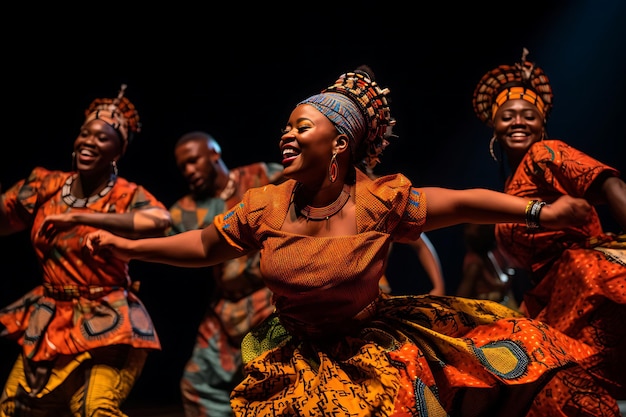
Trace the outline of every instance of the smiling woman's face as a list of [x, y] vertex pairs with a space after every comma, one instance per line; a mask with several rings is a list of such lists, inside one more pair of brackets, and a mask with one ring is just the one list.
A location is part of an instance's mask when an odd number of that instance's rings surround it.
[[338, 135], [337, 130], [331, 121], [323, 114], [312, 106], [307, 104], [300, 104], [292, 111], [280, 141], [280, 149], [282, 153], [283, 173], [285, 177], [292, 178], [302, 182], [310, 181], [315, 178], [324, 178], [327, 173], [333, 150], [333, 141]]
[[98, 173], [110, 170], [112, 162], [117, 160], [121, 155], [122, 148], [121, 139], [117, 131], [111, 126], [102, 120], [95, 119], [82, 126], [79, 134], [74, 143], [74, 148], [76, 165], [77, 171], [84, 172]]
[[521, 159], [533, 143], [543, 139], [544, 118], [542, 114], [534, 104], [522, 99], [513, 99], [506, 102], [500, 106], [493, 121], [494, 125], [494, 132], [496, 139], [502, 147], [510, 160], [517, 160]]

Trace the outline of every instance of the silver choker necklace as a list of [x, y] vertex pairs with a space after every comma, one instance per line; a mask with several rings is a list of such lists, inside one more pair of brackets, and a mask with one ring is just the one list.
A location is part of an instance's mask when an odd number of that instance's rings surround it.
[[66, 181], [62, 188], [62, 198], [65, 204], [71, 207], [76, 208], [82, 208], [86, 207], [90, 204], [95, 202], [106, 195], [113, 187], [115, 183], [116, 177], [115, 175], [111, 175], [111, 176], [105, 187], [98, 193], [87, 198], [78, 198], [71, 194], [71, 186], [78, 175], [71, 175]]

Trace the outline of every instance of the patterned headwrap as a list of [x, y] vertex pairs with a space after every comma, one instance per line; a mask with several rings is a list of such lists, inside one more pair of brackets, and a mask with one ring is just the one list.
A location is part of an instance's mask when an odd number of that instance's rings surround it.
[[123, 148], [124, 153], [127, 146], [132, 140], [134, 133], [140, 132], [141, 126], [138, 113], [133, 104], [123, 95], [128, 85], [122, 84], [119, 92], [117, 98], [98, 98], [93, 101], [85, 111], [86, 118], [84, 124], [91, 122], [92, 120], [99, 119], [104, 121], [116, 130], [122, 140]]
[[493, 126], [493, 119], [499, 107], [507, 101], [513, 99], [522, 99], [534, 104], [543, 115], [546, 120], [553, 105], [553, 93], [548, 78], [541, 68], [526, 60], [529, 51], [524, 47], [520, 63], [512, 65], [501, 65], [485, 74], [481, 79], [475, 89], [472, 102], [475, 113], [479, 119], [489, 126]]
[[386, 96], [390, 93], [388, 88], [381, 89], [367, 72], [360, 70], [343, 74], [329, 87], [325, 89], [319, 94], [310, 97], [297, 104], [308, 104], [313, 106], [327, 117], [336, 127], [339, 132], [348, 136], [352, 146], [354, 161], [364, 161], [367, 167], [372, 168], [379, 162], [379, 157], [384, 149], [389, 143], [395, 121], [390, 114], [390, 110]]

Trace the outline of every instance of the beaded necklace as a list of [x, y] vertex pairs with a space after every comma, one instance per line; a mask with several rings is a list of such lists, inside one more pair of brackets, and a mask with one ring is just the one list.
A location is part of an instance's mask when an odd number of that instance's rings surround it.
[[[338, 213], [346, 204], [350, 197], [350, 185], [345, 184], [342, 191], [335, 201], [324, 207], [314, 207], [307, 205], [301, 209], [300, 212], [306, 219], [315, 221], [326, 220]], [[296, 190], [298, 187], [294, 188], [294, 195]], [[292, 199], [293, 201], [293, 194]]]
[[64, 202], [69, 206], [75, 208], [82, 208], [87, 207], [87, 205], [95, 202], [106, 195], [113, 187], [115, 183], [116, 177], [115, 175], [111, 175], [111, 176], [105, 187], [98, 193], [87, 198], [78, 198], [71, 194], [71, 187], [73, 183], [76, 178], [76, 175], [71, 175], [66, 181], [62, 188], [62, 194], [61, 196]]

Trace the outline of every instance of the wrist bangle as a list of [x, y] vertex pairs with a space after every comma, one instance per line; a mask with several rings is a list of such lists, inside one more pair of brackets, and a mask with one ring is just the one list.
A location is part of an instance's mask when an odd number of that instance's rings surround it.
[[539, 219], [541, 210], [547, 203], [544, 201], [534, 200], [530, 200], [527, 205], [525, 211], [526, 227], [530, 230], [535, 230], [541, 227]]

